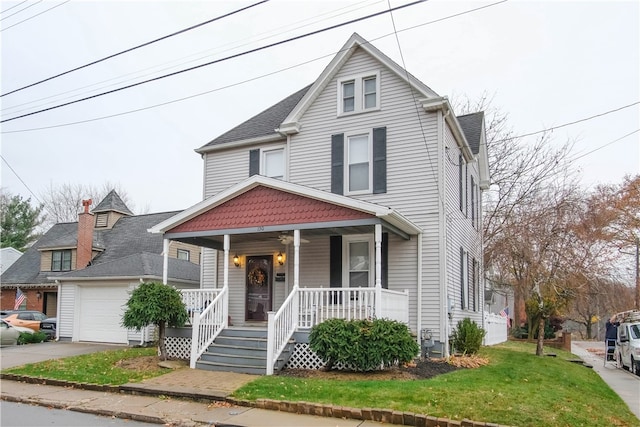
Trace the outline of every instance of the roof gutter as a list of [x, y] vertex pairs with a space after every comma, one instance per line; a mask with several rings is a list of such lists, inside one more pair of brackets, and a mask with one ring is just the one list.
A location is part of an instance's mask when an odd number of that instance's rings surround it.
[[275, 133], [273, 134], [259, 137], [228, 142], [217, 144], [210, 146], [206, 145], [200, 148], [193, 150], [197, 153], [202, 154], [210, 153], [211, 152], [227, 150], [227, 149], [240, 147], [263, 143], [266, 143], [282, 141], [286, 138], [280, 133]]
[[452, 131], [453, 135], [467, 162], [473, 161], [474, 157], [469, 144], [456, 117], [452, 107], [449, 102], [448, 97], [442, 96], [437, 98], [421, 99], [418, 100], [426, 112], [430, 112], [440, 110], [442, 111], [446, 122]]

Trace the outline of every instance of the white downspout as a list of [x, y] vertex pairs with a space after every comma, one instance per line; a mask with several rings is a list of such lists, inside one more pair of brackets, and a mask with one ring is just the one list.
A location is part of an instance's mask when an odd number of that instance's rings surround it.
[[293, 290], [297, 291], [299, 284], [299, 266], [300, 262], [299, 259], [300, 237], [300, 230], [295, 228], [294, 233], [294, 288]]
[[57, 296], [58, 294], [57, 302], [56, 315], [58, 319], [56, 327], [56, 335], [55, 340], [59, 342], [60, 332], [60, 322], [61, 316], [60, 318], [61, 302], [61, 285], [59, 281], [60, 280], [55, 280], [55, 282], [57, 286]]
[[230, 235], [226, 234], [224, 236], [224, 251], [223, 274], [223, 287], [228, 287], [229, 265]]
[[417, 323], [416, 325], [418, 337], [419, 344], [421, 339], [422, 323], [422, 313], [423, 277], [422, 279], [423, 271], [423, 234], [424, 233], [420, 232], [417, 237], [417, 285]]
[[167, 285], [168, 279], [168, 267], [169, 245], [169, 240], [165, 238], [164, 240], [163, 238], [163, 284]]
[[440, 261], [441, 302], [440, 305], [441, 309], [440, 318], [444, 320], [440, 325], [440, 332], [441, 340], [444, 345], [443, 354], [444, 358], [449, 356], [449, 326], [450, 320], [448, 314], [449, 310], [448, 297], [447, 268], [447, 239], [446, 188], [445, 160], [446, 152], [445, 136], [446, 118], [450, 113], [450, 109], [446, 114], [442, 115], [442, 110], [439, 110], [438, 116], [441, 121], [441, 126], [439, 126], [438, 148], [439, 158], [439, 174], [438, 179], [442, 184], [442, 189], [439, 197], [441, 201], [439, 224], [440, 224], [440, 234], [441, 238], [439, 255]]

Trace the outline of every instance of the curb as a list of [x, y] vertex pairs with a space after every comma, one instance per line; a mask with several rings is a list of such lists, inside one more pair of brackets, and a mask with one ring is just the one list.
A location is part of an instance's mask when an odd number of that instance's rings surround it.
[[[198, 401], [222, 401], [239, 406], [306, 415], [311, 415], [329, 418], [338, 418], [380, 422], [415, 427], [509, 427], [501, 424], [476, 421], [465, 419], [459, 421], [416, 413], [376, 408], [355, 408], [306, 402], [296, 402], [267, 399], [259, 399], [252, 401], [194, 393], [167, 391], [161, 391], [133, 387], [129, 384], [125, 386], [101, 385], [49, 379], [14, 374], [0, 373], [0, 379], [30, 383], [83, 389], [87, 390], [141, 395], [168, 396]], [[160, 424], [173, 421], [150, 416], [144, 416], [116, 411], [102, 410], [93, 410], [89, 411], [85, 408], [65, 406], [34, 399], [17, 399], [3, 396], [3, 400], [41, 404], [60, 409], [67, 409], [82, 412], [88, 412], [120, 418], [127, 418], [139, 421]]]

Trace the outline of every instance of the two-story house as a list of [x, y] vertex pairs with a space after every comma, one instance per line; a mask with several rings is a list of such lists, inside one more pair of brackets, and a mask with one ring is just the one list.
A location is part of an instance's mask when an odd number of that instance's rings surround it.
[[[149, 230], [164, 236], [165, 242], [178, 241], [203, 246], [202, 287], [217, 290], [217, 297], [194, 324], [192, 366], [206, 367], [208, 348], [231, 327], [262, 326], [267, 332], [266, 372], [270, 374], [290, 338], [329, 317], [361, 318], [382, 317], [406, 322], [420, 340], [421, 336], [433, 352], [447, 354], [450, 333], [460, 319], [468, 317], [482, 325], [483, 303], [481, 206], [483, 193], [489, 182], [483, 113], [457, 117], [448, 102], [357, 34], [352, 36], [313, 84], [297, 92], [196, 150], [204, 159], [204, 200]], [[208, 366], [213, 369], [243, 370], [229, 363], [226, 367]]]
[[[17, 287], [26, 295], [22, 309], [39, 310], [51, 317], [57, 317], [57, 338], [61, 340], [107, 342], [126, 344], [150, 340], [144, 333], [127, 330], [121, 326], [123, 307], [128, 299], [130, 290], [142, 281], [161, 281], [163, 277], [163, 242], [160, 236], [148, 234], [148, 228], [176, 214], [171, 212], [141, 215], [134, 215], [115, 191], [111, 192], [89, 213], [90, 200], [83, 201], [84, 209], [79, 215], [78, 222], [55, 224], [40, 238], [0, 277], [3, 309], [13, 309]], [[200, 247], [177, 242], [169, 247], [168, 256], [171, 273], [169, 283], [181, 288], [198, 288], [199, 281]]]

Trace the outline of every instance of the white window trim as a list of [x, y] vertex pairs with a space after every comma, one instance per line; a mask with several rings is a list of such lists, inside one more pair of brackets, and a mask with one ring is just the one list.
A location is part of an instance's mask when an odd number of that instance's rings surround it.
[[277, 151], [282, 151], [284, 164], [283, 165], [283, 176], [282, 180], [287, 182], [288, 166], [288, 153], [285, 145], [272, 146], [265, 148], [260, 148], [260, 174], [266, 177], [266, 154], [270, 152]]
[[371, 234], [362, 234], [358, 235], [343, 235], [342, 241], [343, 247], [342, 253], [343, 257], [342, 263], [343, 267], [342, 287], [349, 288], [350, 271], [349, 258], [349, 251], [350, 243], [364, 242], [368, 242], [369, 246], [369, 280], [368, 287], [375, 287], [375, 253], [374, 236]]
[[[345, 133], [344, 138], [345, 138], [344, 149], [344, 167], [343, 169], [344, 195], [352, 195], [371, 194], [373, 190], [373, 129], [366, 130], [368, 131]], [[353, 191], [349, 191], [350, 183], [349, 179], [350, 175], [349, 168], [350, 164], [349, 155], [349, 138], [366, 135], [367, 135], [368, 141], [368, 161], [369, 165], [368, 176], [368, 188], [363, 190]]]
[[[351, 75], [337, 80], [337, 116], [347, 116], [367, 112], [380, 110], [380, 70], [356, 75]], [[376, 80], [376, 106], [371, 108], [364, 109], [364, 80], [375, 76]], [[342, 88], [343, 84], [350, 81], [354, 81], [354, 111], [343, 112], [343, 103]]]

